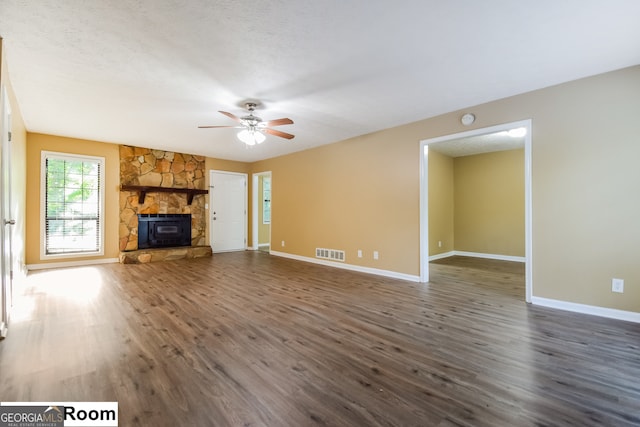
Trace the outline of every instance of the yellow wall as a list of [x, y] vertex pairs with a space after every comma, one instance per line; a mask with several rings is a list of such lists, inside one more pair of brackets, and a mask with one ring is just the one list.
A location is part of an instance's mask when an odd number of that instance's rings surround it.
[[263, 199], [263, 184], [264, 176], [259, 176], [258, 183], [258, 231], [258, 244], [268, 244], [270, 235], [270, 224], [263, 224], [263, 205], [264, 207]]
[[[252, 166], [253, 170], [271, 170], [273, 179], [272, 250], [313, 258], [315, 246], [347, 250], [347, 263], [384, 269], [417, 276], [419, 272], [419, 145], [421, 140], [526, 119], [532, 119], [533, 296], [604, 307], [640, 312], [640, 271], [636, 266], [640, 249], [640, 198], [638, 194], [640, 146], [637, 141], [640, 130], [640, 66], [628, 68], [464, 109], [421, 121], [301, 152], [259, 162]], [[611, 293], [611, 277], [625, 278], [625, 294]], [[478, 117], [472, 127], [461, 126], [460, 116], [470, 111]], [[374, 261], [371, 255], [372, 250], [380, 250], [380, 260]], [[355, 258], [356, 249], [364, 250], [364, 259]]]
[[455, 250], [488, 254], [525, 257], [525, 206], [524, 183], [524, 149], [519, 149], [454, 158], [454, 222]]
[[[428, 183], [429, 187], [428, 191], [429, 231], [429, 255], [431, 256], [454, 251], [454, 243], [454, 159], [433, 150], [429, 150], [428, 157]], [[437, 246], [440, 241], [442, 246]]]
[[[119, 253], [118, 241], [119, 209], [119, 145], [86, 140], [33, 133], [27, 133], [27, 186], [28, 190], [26, 201], [26, 261], [27, 265], [87, 260], [108, 259], [117, 258]], [[104, 255], [99, 257], [79, 257], [49, 260], [40, 259], [41, 230], [40, 221], [41, 205], [40, 207], [41, 157], [41, 151], [50, 151], [74, 154], [105, 157], [105, 232]]]

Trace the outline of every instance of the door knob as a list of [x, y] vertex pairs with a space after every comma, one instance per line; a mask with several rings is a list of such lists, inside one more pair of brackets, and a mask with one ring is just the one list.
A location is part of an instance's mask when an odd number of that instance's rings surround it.
[[4, 220], [5, 225], [15, 225], [16, 221], [14, 220]]

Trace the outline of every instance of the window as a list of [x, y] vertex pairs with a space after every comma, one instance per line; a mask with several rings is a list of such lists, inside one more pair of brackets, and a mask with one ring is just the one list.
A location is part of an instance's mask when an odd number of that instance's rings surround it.
[[42, 223], [42, 231], [41, 258], [97, 255], [103, 255], [104, 179], [104, 158], [48, 152], [42, 151], [42, 179], [41, 189]]
[[263, 177], [263, 224], [270, 224], [271, 214], [271, 177]]

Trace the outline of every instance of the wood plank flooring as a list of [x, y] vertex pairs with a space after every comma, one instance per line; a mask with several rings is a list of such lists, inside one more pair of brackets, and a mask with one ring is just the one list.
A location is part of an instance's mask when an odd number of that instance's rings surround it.
[[119, 401], [120, 426], [635, 426], [640, 425], [640, 325], [531, 306], [524, 303], [524, 273], [522, 264], [455, 257], [431, 263], [431, 283], [417, 284], [279, 258], [260, 252], [216, 254], [210, 258], [137, 265], [114, 264], [30, 273], [22, 296], [17, 298], [14, 320], [6, 340], [0, 342], [0, 401]]

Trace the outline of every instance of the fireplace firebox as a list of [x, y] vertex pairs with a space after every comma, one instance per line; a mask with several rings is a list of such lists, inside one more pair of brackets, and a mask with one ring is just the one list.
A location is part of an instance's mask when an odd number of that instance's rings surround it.
[[191, 246], [191, 214], [138, 214], [138, 249], [169, 247], [184, 246]]

